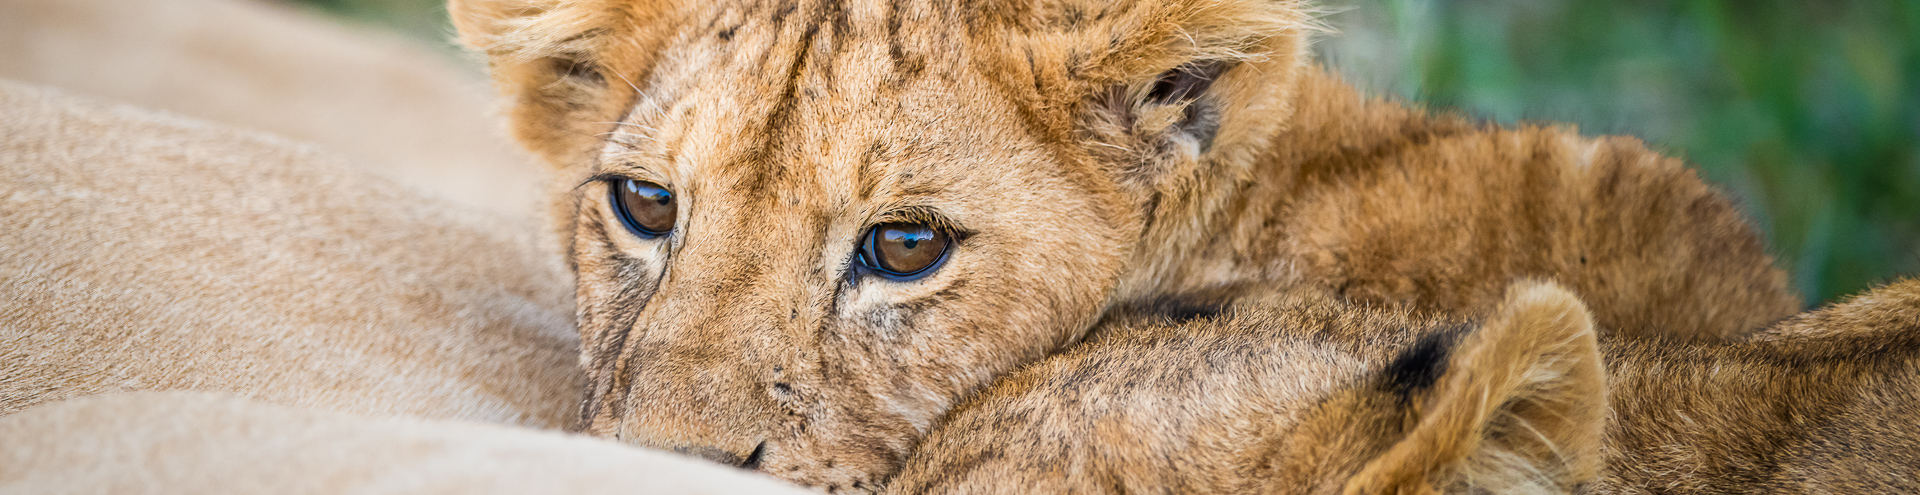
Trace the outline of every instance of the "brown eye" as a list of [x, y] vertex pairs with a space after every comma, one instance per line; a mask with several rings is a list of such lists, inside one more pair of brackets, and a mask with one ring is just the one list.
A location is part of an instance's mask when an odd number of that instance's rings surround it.
[[882, 274], [896, 279], [911, 280], [927, 273], [942, 260], [950, 243], [948, 235], [935, 228], [923, 224], [901, 223], [888, 223], [873, 227], [862, 242], [861, 257], [867, 266]]
[[649, 182], [624, 179], [609, 180], [613, 210], [627, 228], [642, 238], [653, 238], [671, 232], [675, 225], [677, 206], [672, 192], [657, 184]]

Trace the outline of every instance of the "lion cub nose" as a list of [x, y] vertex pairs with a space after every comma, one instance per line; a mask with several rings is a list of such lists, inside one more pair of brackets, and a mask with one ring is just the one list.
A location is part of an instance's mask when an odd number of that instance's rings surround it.
[[677, 453], [697, 457], [719, 463], [751, 470], [757, 470], [765, 453], [767, 443], [763, 441], [756, 445], [752, 451], [747, 453], [737, 453], [713, 446], [699, 445], [675, 447], [670, 450]]

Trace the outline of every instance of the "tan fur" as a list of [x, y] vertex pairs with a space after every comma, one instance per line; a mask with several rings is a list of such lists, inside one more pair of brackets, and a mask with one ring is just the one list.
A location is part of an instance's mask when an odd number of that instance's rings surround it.
[[48, 494], [344, 494], [800, 494], [806, 491], [771, 479], [693, 459], [583, 437], [465, 422], [371, 417], [282, 407], [209, 394], [143, 392], [89, 397], [41, 406], [0, 419], [0, 492]]
[[1740, 493], [1912, 493], [1920, 490], [1920, 392], [1920, 279], [1905, 279], [1775, 325], [1746, 342], [1728, 346], [1661, 346], [1625, 341], [1605, 349], [1613, 394], [1608, 439], [1608, 473], [1593, 485], [1597, 491], [1723, 494]]
[[[1501, 493], [1564, 490], [1563, 480], [1585, 480], [1598, 472], [1603, 394], [1597, 393], [1604, 383], [1590, 316], [1576, 298], [1560, 289], [1522, 286], [1511, 289], [1504, 306], [1481, 330], [1465, 336], [1427, 399], [1417, 405], [1418, 418], [1404, 436], [1378, 457], [1368, 461], [1342, 491], [1347, 494], [1432, 492], [1436, 478]], [[1498, 453], [1498, 458], [1475, 460], [1474, 456], [1489, 456], [1489, 449]], [[1565, 465], [1537, 465], [1564, 459]]]
[[253, 0], [0, 0], [0, 77], [60, 88], [244, 128], [257, 129], [321, 145], [349, 158], [351, 165], [470, 206], [518, 215], [533, 215], [541, 192], [542, 170], [510, 144], [493, 113], [483, 77], [417, 42], [374, 30], [349, 28], [273, 2]]
[[889, 489], [895, 493], [1428, 493], [1476, 488], [1497, 493], [1560, 492], [1599, 473], [1605, 392], [1591, 319], [1577, 299], [1556, 286], [1523, 284], [1511, 290], [1502, 307], [1486, 322], [1468, 327], [1435, 317], [1328, 302], [1325, 297], [1289, 296], [1238, 307], [1220, 317], [1170, 325], [1151, 315], [1130, 318], [1074, 349], [1006, 376], [960, 407], [929, 435]]
[[1663, 493], [1908, 493], [1920, 488], [1912, 473], [1920, 438], [1920, 278], [1896, 283], [1776, 326], [1804, 331], [1792, 338], [1725, 344], [1677, 344], [1618, 338], [1597, 345], [1582, 305], [1559, 287], [1521, 285], [1488, 321], [1460, 326], [1447, 320], [1296, 296], [1234, 309], [1222, 317], [1172, 324], [1151, 315], [1130, 319], [1079, 347], [1008, 375], [962, 405], [926, 438], [888, 490], [895, 493]]
[[0, 416], [64, 398], [132, 390], [195, 390], [235, 394], [273, 403], [348, 412], [462, 419], [552, 428], [562, 426], [575, 410], [580, 379], [562, 268], [534, 239], [534, 225], [431, 198], [301, 145], [267, 135], [84, 100], [49, 89], [0, 82], [0, 242]]
[[[453, 0], [449, 6], [466, 44], [488, 53], [496, 82], [511, 99], [514, 135], [569, 179], [555, 210], [575, 268], [588, 386], [583, 430], [745, 465], [830, 491], [870, 491], [937, 416], [992, 376], [1073, 345], [1114, 307], [1194, 292], [1227, 299], [1243, 288], [1314, 288], [1354, 302], [1485, 314], [1516, 277], [1561, 281], [1591, 304], [1601, 331], [1631, 336], [1650, 328], [1678, 340], [1716, 340], [1795, 313], [1799, 305], [1757, 236], [1727, 200], [1680, 163], [1627, 138], [1585, 138], [1568, 128], [1499, 128], [1365, 97], [1311, 65], [1303, 53], [1314, 23], [1303, 3], [1281, 0], [1069, 0], [893, 1]], [[901, 282], [861, 276], [851, 268], [858, 238], [874, 224], [905, 220], [940, 225], [959, 237], [944, 266], [922, 280]], [[628, 235], [611, 214], [604, 177], [650, 180], [676, 192], [679, 230], [658, 240]], [[1225, 71], [1191, 99], [1168, 88], [1214, 70]]]

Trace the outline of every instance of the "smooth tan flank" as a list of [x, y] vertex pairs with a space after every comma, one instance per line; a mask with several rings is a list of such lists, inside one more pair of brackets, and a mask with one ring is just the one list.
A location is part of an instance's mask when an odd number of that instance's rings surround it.
[[583, 437], [466, 422], [372, 417], [283, 407], [210, 394], [146, 392], [89, 397], [39, 407], [0, 419], [0, 492], [48, 494], [144, 493], [149, 494], [531, 494], [799, 494], [808, 492], [762, 476], [675, 455]]
[[257, 129], [320, 145], [349, 158], [353, 166], [470, 206], [521, 216], [535, 215], [544, 175], [539, 166], [507, 141], [482, 76], [418, 42], [371, 29], [345, 26], [275, 2], [252, 0], [0, 0], [0, 78], [64, 88], [75, 92], [244, 128]]
[[0, 251], [0, 415], [67, 398], [123, 391], [188, 390], [229, 393], [276, 404], [368, 414], [395, 414], [556, 428], [574, 414], [580, 380], [563, 267], [535, 241], [537, 227], [501, 214], [474, 211], [355, 169], [319, 151], [272, 136], [77, 98], [56, 90], [0, 82]]

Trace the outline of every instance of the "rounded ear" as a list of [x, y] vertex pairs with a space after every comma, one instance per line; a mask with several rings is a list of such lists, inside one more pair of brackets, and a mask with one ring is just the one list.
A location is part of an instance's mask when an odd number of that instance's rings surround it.
[[988, 73], [1006, 75], [995, 81], [1025, 106], [1044, 116], [1034, 122], [1062, 139], [1081, 143], [1083, 148], [1118, 174], [1121, 184], [1149, 190], [1172, 178], [1192, 176], [1202, 162], [1223, 159], [1249, 160], [1286, 119], [1295, 79], [1306, 68], [1308, 35], [1321, 29], [1304, 2], [1293, 0], [1069, 0], [1046, 2], [1006, 0], [979, 2], [980, 17], [987, 26], [974, 29], [980, 45], [991, 48], [979, 57]]
[[589, 0], [449, 0], [448, 9], [463, 45], [486, 55], [496, 88], [509, 98], [508, 116], [514, 138], [556, 168], [565, 169], [585, 164], [599, 146], [603, 126], [617, 118], [623, 102], [630, 101], [639, 90], [635, 83], [654, 62], [656, 44], [671, 23], [664, 20], [678, 11], [668, 0], [640, 1]]
[[1342, 493], [1352, 494], [1564, 491], [1599, 474], [1607, 392], [1590, 316], [1585, 306], [1568, 291], [1551, 284], [1521, 282], [1510, 288], [1502, 306], [1484, 326], [1464, 336], [1450, 349], [1418, 355], [1422, 346], [1387, 369], [1405, 388], [1404, 416], [1412, 426], [1403, 437], [1364, 465], [1356, 476], [1349, 479]]

